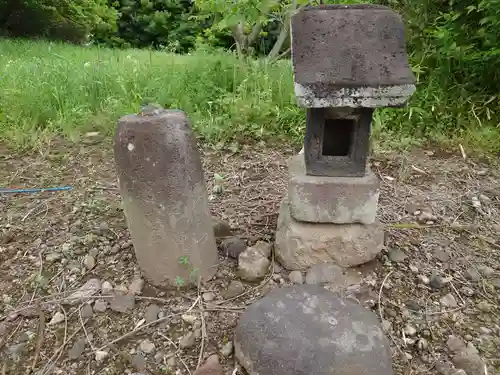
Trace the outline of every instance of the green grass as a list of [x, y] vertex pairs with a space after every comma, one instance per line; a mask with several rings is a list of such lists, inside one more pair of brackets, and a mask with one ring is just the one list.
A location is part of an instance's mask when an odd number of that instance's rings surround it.
[[[291, 66], [287, 60], [271, 65], [255, 60], [243, 63], [229, 53], [200, 51], [184, 56], [141, 50], [115, 50], [90, 47], [80, 47], [56, 43], [0, 40], [0, 140], [17, 147], [34, 147], [57, 135], [63, 135], [74, 139], [88, 131], [99, 131], [109, 135], [113, 133], [117, 119], [125, 114], [137, 112], [143, 102], [155, 102], [171, 108], [180, 108], [188, 114], [199, 136], [212, 143], [244, 138], [256, 140], [283, 136], [297, 142], [302, 141], [305, 121], [304, 109], [297, 107], [294, 96]], [[486, 100], [457, 90], [440, 88], [438, 80], [431, 78], [426, 82], [420, 83], [407, 108], [377, 110], [374, 120], [374, 134], [379, 141], [392, 146], [406, 146], [427, 140], [449, 143], [460, 142], [476, 149], [491, 151], [500, 151], [498, 120], [487, 106], [478, 106]]]

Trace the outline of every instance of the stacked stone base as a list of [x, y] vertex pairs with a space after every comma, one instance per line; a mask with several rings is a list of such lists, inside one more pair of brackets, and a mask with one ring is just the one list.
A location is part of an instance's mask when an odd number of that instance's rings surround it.
[[280, 208], [276, 237], [275, 250], [278, 261], [288, 270], [304, 270], [317, 264], [326, 263], [333, 263], [346, 268], [356, 266], [373, 260], [382, 250], [384, 241], [384, 233], [382, 225], [376, 220], [376, 216], [379, 194], [379, 180], [368, 167], [366, 176], [355, 178], [306, 176], [303, 155], [299, 154], [291, 159], [289, 166], [289, 181], [288, 194]]

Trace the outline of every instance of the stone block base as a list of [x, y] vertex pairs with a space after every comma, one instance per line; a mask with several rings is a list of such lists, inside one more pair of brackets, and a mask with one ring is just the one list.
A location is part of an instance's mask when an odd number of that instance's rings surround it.
[[286, 198], [281, 206], [278, 221], [275, 248], [275, 256], [282, 266], [288, 270], [304, 270], [314, 265], [322, 263], [333, 263], [346, 268], [362, 264], [371, 261], [381, 252], [384, 242], [384, 233], [382, 225], [377, 222], [369, 225], [357, 224], [347, 224], [339, 225], [335, 224], [309, 223], [301, 222], [292, 218], [288, 201]]
[[379, 196], [379, 180], [368, 167], [365, 177], [333, 177], [311, 176], [306, 175], [304, 156], [300, 154], [293, 157], [289, 163], [289, 179], [288, 196], [291, 215], [295, 220], [314, 223], [328, 223], [343, 224], [354, 223], [371, 224], [375, 222]]

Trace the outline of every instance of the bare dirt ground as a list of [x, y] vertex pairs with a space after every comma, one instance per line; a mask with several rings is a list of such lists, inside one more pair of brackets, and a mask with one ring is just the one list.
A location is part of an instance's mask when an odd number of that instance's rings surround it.
[[[242, 310], [273, 288], [288, 284], [288, 272], [275, 263], [261, 284], [240, 283], [235, 273], [237, 264], [220, 253], [221, 265], [216, 277], [199, 290], [160, 291], [143, 282], [135, 258], [116, 187], [112, 151], [108, 144], [67, 145], [60, 143], [47, 148], [45, 152], [19, 155], [2, 148], [0, 179], [2, 187], [42, 187], [71, 185], [72, 191], [31, 194], [0, 194], [0, 374], [124, 374], [134, 372], [154, 374], [191, 374], [207, 355], [219, 353], [226, 374], [235, 374], [231, 350], [232, 331]], [[370, 161], [381, 180], [382, 192], [378, 216], [386, 227], [386, 250], [371, 264], [360, 268], [359, 301], [379, 315], [393, 348], [395, 374], [492, 374], [500, 371], [500, 309], [500, 169], [489, 160], [464, 159], [459, 151], [454, 154], [421, 150], [406, 154], [379, 154]], [[286, 191], [286, 160], [297, 151], [288, 146], [276, 150], [248, 146], [240, 152], [204, 150], [204, 163], [213, 214], [229, 223], [235, 235], [252, 245], [258, 240], [273, 241], [279, 204]], [[103, 290], [83, 303], [71, 305], [65, 298], [91, 279], [97, 279]]]

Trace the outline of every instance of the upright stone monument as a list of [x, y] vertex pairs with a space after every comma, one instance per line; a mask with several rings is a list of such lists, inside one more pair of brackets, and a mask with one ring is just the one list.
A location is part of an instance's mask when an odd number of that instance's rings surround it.
[[289, 163], [288, 195], [281, 207], [276, 238], [276, 256], [286, 269], [303, 269], [322, 262], [333, 262], [345, 267], [355, 266], [371, 260], [381, 251], [383, 244], [383, 229], [376, 218], [379, 195], [379, 181], [367, 163], [369, 149], [372, 117], [375, 107], [402, 107], [415, 90], [413, 74], [409, 66], [405, 46], [404, 26], [399, 16], [387, 7], [368, 4], [352, 5], [323, 5], [303, 8], [293, 16], [291, 22], [292, 52], [295, 92], [299, 105], [305, 107], [307, 112], [304, 152], [292, 158]]
[[125, 116], [119, 120], [115, 137], [114, 151], [120, 192], [122, 197], [125, 214], [133, 243], [137, 260], [146, 278], [154, 285], [161, 287], [176, 286], [197, 282], [199, 276], [203, 279], [212, 277], [215, 273], [218, 260], [216, 244], [212, 226], [212, 219], [208, 207], [208, 199], [199, 152], [186, 115], [181, 110], [167, 110], [152, 106], [144, 108], [139, 114]]

